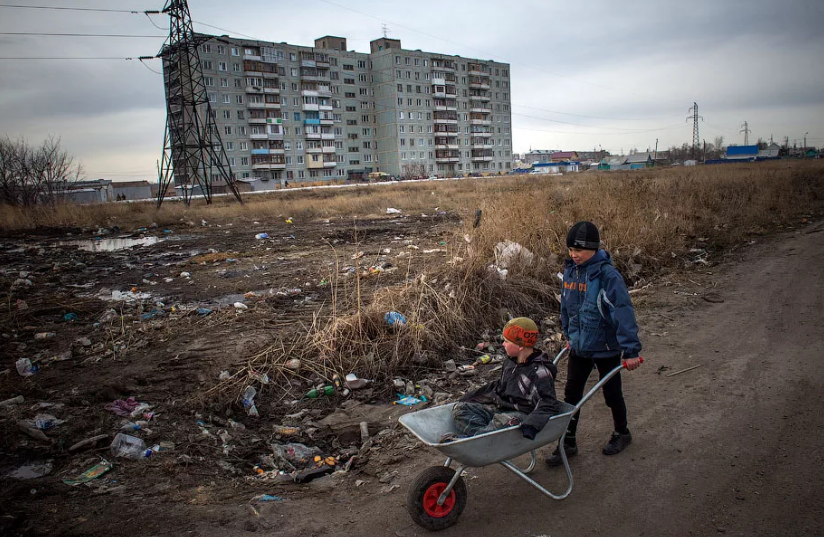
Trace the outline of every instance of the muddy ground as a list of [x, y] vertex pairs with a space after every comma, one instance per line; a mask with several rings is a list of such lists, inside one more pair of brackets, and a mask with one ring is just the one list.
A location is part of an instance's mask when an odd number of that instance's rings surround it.
[[[443, 460], [400, 428], [396, 417], [415, 408], [392, 405], [394, 388], [386, 382], [339, 396], [294, 401], [321, 379], [297, 374], [287, 393], [259, 383], [258, 418], [249, 416], [235, 396], [212, 392], [222, 371], [236, 372], [257, 352], [307, 326], [331, 301], [331, 280], [346, 295], [346, 278], [359, 271], [368, 289], [395, 283], [447, 260], [449, 238], [459, 219], [447, 214], [354, 221], [288, 222], [282, 217], [234, 225], [187, 221], [168, 228], [46, 230], [3, 238], [0, 250], [4, 295], [2, 320], [0, 400], [22, 395], [25, 403], [0, 408], [0, 502], [2, 535], [244, 535], [422, 535], [428, 532], [412, 523], [405, 511], [406, 488], [420, 471]], [[817, 409], [823, 401], [822, 298], [822, 225], [810, 221], [801, 229], [754, 240], [726, 257], [662, 279], [634, 293], [648, 363], [624, 379], [635, 443], [623, 454], [609, 459], [598, 452], [609, 431], [608, 413], [598, 398], [587, 405], [580, 433], [582, 452], [573, 462], [575, 489], [567, 501], [553, 502], [498, 466], [468, 471], [469, 503], [458, 525], [442, 534], [515, 535], [815, 535], [824, 532], [817, 492], [823, 486], [820, 446], [824, 421]], [[134, 434], [164, 449], [138, 461], [112, 457], [109, 446], [123, 419], [105, 406], [130, 397], [152, 406], [129, 420], [150, 417], [148, 429]], [[435, 401], [448, 400], [494, 374], [494, 363], [469, 378], [438, 369], [410, 379]], [[293, 442], [312, 447], [329, 463], [277, 459], [269, 446]], [[63, 483], [104, 459], [115, 464], [110, 472], [75, 487]], [[562, 487], [562, 473], [539, 465], [533, 477], [556, 491]], [[84, 251], [110, 244], [106, 239], [158, 241], [115, 251]], [[19, 427], [45, 413], [65, 421], [43, 431]], [[29, 357], [41, 368], [29, 377], [18, 374], [17, 360]], [[19, 470], [36, 464], [45, 477], [19, 480]], [[274, 425], [300, 426], [296, 435], [277, 435]], [[459, 366], [473, 363], [475, 357], [470, 351], [453, 356]], [[102, 435], [93, 445], [69, 450], [76, 442]], [[358, 423], [367, 422], [371, 439], [363, 441]], [[278, 497], [279, 501], [252, 500], [263, 493]]]

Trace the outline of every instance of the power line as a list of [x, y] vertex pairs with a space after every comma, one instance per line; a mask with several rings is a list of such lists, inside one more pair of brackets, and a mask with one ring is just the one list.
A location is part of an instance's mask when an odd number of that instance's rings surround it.
[[62, 60], [134, 60], [140, 60], [155, 59], [155, 57], [149, 56], [144, 57], [0, 57], [0, 60]]
[[0, 35], [19, 36], [47, 36], [70, 37], [95, 37], [118, 38], [165, 38], [165, 35], [142, 35], [120, 34], [96, 34], [74, 33], [50, 33], [28, 32], [0, 32]]
[[681, 114], [666, 116], [655, 118], [618, 118], [612, 117], [594, 116], [578, 114], [557, 111], [534, 107], [516, 103], [512, 103], [512, 106], [516, 106], [524, 108], [543, 111], [558, 114], [593, 119], [601, 119], [621, 121], [653, 121], [667, 119], [671, 119], [675, 117], [681, 117]]
[[10, 8], [31, 9], [54, 10], [80, 11], [95, 12], [112, 12], [136, 14], [142, 13], [140, 11], [128, 10], [108, 9], [90, 8], [68, 7], [44, 6], [14, 5], [16, 4], [0, 4], [0, 8]]

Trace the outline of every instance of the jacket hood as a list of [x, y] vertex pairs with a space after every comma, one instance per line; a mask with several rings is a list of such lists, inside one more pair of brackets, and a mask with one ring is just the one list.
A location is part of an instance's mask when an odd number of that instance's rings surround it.
[[553, 379], [557, 377], [557, 366], [554, 364], [552, 359], [546, 352], [542, 351], [536, 350], [527, 360], [525, 365], [538, 364], [545, 366], [549, 370], [552, 375]]

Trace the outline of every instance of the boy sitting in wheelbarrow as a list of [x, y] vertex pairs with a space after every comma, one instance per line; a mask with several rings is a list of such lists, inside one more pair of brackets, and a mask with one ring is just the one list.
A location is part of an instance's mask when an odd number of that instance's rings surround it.
[[524, 438], [533, 439], [546, 424], [550, 417], [561, 413], [561, 406], [557, 399], [554, 385], [557, 369], [549, 356], [535, 348], [538, 337], [538, 326], [528, 318], [520, 317], [508, 321], [503, 330], [504, 348], [509, 359], [504, 362], [500, 379], [487, 384], [465, 395], [454, 406], [452, 412], [458, 433], [446, 433], [440, 439], [441, 443], [448, 442], [509, 427], [519, 426]]

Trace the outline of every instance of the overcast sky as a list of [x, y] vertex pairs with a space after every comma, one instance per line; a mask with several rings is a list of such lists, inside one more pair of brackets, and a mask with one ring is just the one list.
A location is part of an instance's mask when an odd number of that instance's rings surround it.
[[[824, 147], [824, 0], [587, 1], [525, 0], [510, 2], [481, 0], [396, 2], [385, 0], [236, 0], [188, 0], [196, 31], [311, 46], [315, 38], [333, 34], [348, 38], [349, 49], [368, 53], [370, 40], [380, 37], [385, 23], [390, 37], [402, 40], [402, 47], [511, 63], [513, 149], [590, 150], [597, 147], [616, 153], [660, 148], [692, 142], [691, 105], [698, 102], [700, 138], [710, 144], [720, 135], [726, 143], [744, 144], [743, 123], [748, 122], [750, 144], [761, 139], [802, 144], [806, 132], [808, 146]], [[24, 137], [33, 145], [53, 134], [83, 164], [88, 178], [156, 181], [156, 163], [162, 152], [165, 108], [159, 60], [140, 63], [136, 57], [156, 55], [168, 33], [168, 17], [143, 15], [144, 10], [161, 10], [165, 0], [0, 0], [0, 136]], [[16, 32], [49, 33], [122, 34], [157, 37], [86, 37], [9, 35]], [[11, 8], [1, 4], [136, 11], [140, 13]], [[58, 57], [72, 60], [11, 59]]]

